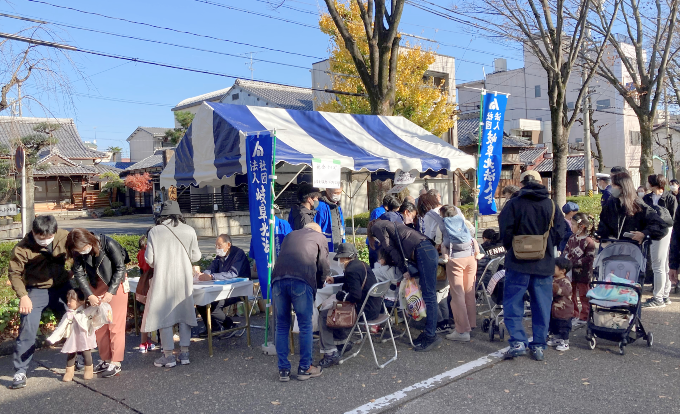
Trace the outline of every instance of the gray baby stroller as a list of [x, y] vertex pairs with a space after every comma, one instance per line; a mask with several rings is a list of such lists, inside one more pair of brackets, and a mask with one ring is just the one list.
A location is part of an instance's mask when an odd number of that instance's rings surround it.
[[[597, 342], [597, 338], [618, 342], [620, 355], [625, 354], [625, 346], [640, 338], [646, 340], [648, 347], [653, 345], [653, 334], [645, 330], [641, 322], [641, 299], [646, 263], [647, 241], [640, 248], [635, 241], [619, 240], [602, 240], [603, 243], [609, 242], [613, 243], [602, 248], [594, 264], [594, 268], [599, 268], [597, 280], [590, 283], [591, 290], [601, 285], [621, 293], [626, 292], [632, 298], [631, 290], [637, 294], [637, 299], [633, 304], [630, 300], [625, 302], [593, 298], [589, 300], [590, 311], [587, 326], [586, 338], [591, 349], [595, 349]], [[609, 274], [633, 282], [633, 284], [617, 283], [607, 279]]]
[[[502, 314], [503, 285], [502, 280], [492, 280], [495, 274], [504, 266], [505, 256], [492, 259], [487, 264], [481, 276], [477, 282], [477, 305], [480, 310], [478, 315], [486, 315], [482, 324], [482, 330], [489, 333], [490, 340], [493, 341], [497, 332], [501, 341], [504, 339], [504, 330], [501, 324], [503, 323]], [[489, 283], [493, 283], [490, 289]]]

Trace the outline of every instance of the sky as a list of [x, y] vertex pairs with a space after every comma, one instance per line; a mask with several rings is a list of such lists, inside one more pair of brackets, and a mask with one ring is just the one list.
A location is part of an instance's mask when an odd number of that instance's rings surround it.
[[[129, 146], [126, 140], [138, 126], [172, 128], [174, 124], [171, 108], [184, 99], [228, 87], [239, 77], [305, 87], [311, 87], [311, 64], [329, 57], [329, 38], [318, 29], [318, 14], [326, 11], [323, 0], [286, 0], [282, 7], [274, 8], [284, 0], [120, 0], [113, 2], [74, 0], [0, 0], [0, 13], [46, 21], [60, 43], [92, 51], [224, 74], [231, 77], [192, 72], [76, 52], [68, 52], [75, 68], [66, 64], [61, 65], [71, 87], [73, 105], [63, 104], [63, 89], [49, 94], [29, 82], [21, 92], [38, 98], [46, 109], [27, 101], [23, 108], [23, 116], [73, 118], [84, 142], [96, 139], [99, 149], [115, 146], [123, 147], [123, 157], [129, 156]], [[476, 36], [460, 24], [406, 4], [399, 31], [436, 41], [418, 41], [404, 36], [411, 44], [418, 43], [440, 54], [456, 57], [456, 83], [482, 79], [484, 72], [492, 71], [494, 58], [507, 57], [509, 70], [523, 66], [519, 45], [502, 44]], [[36, 24], [0, 16], [0, 32], [13, 33]], [[432, 0], [438, 4], [451, 7], [449, 0]], [[253, 61], [253, 71], [249, 70], [251, 52], [253, 58], [267, 61]], [[185, 48], [158, 43], [181, 45]]]

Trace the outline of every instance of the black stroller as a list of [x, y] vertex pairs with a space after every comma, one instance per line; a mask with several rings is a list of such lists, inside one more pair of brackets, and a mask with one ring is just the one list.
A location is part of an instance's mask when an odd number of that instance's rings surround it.
[[[590, 283], [591, 290], [589, 296], [598, 285], [605, 288], [599, 292], [614, 291], [627, 293], [629, 300], [624, 302], [608, 300], [605, 298], [589, 299], [590, 312], [587, 325], [586, 338], [591, 349], [595, 349], [598, 339], [603, 339], [618, 342], [620, 355], [625, 355], [625, 346], [639, 339], [647, 340], [647, 345], [651, 347], [653, 343], [653, 334], [645, 330], [641, 322], [641, 299], [646, 263], [647, 241], [640, 248], [635, 241], [619, 240], [608, 240], [602, 239], [602, 243], [611, 242], [608, 246], [602, 248], [594, 264], [594, 268], [599, 268], [597, 280]], [[611, 282], [612, 276], [629, 280], [632, 284]], [[633, 292], [637, 294], [637, 300], [630, 300], [634, 298]]]

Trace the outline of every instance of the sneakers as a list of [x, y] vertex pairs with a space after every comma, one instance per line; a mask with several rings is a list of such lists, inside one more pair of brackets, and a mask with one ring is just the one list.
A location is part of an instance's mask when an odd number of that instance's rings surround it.
[[282, 369], [284, 370], [279, 370], [279, 381], [282, 382], [288, 382], [290, 379], [290, 370]]
[[170, 355], [172, 356], [163, 356], [154, 361], [154, 366], [159, 367], [163, 367], [168, 368], [175, 367], [177, 363], [177, 361], [174, 355]]
[[23, 388], [26, 386], [27, 378], [24, 372], [16, 372], [13, 378], [12, 384], [8, 387], [11, 389], [18, 389]]
[[666, 305], [665, 301], [660, 301], [654, 298], [649, 298], [647, 301], [642, 304], [643, 309], [644, 308], [662, 308], [666, 306]]
[[671, 305], [672, 303], [673, 302], [669, 299], [671, 298], [664, 298], [664, 303], [667, 305]]
[[506, 359], [513, 359], [516, 357], [523, 356], [527, 354], [527, 352], [525, 344], [521, 342], [520, 342], [513, 345], [503, 354], [503, 358]]
[[181, 365], [186, 365], [190, 364], [189, 356], [189, 352], [182, 352], [179, 354], [179, 358]]
[[453, 332], [445, 336], [447, 340], [465, 342], [469, 342], [470, 340], [470, 334], [469, 332], [463, 333], [458, 333], [458, 332], [454, 330]]
[[420, 344], [424, 339], [427, 336], [424, 331], [422, 331], [417, 338], [413, 340], [413, 345], [417, 347], [417, 346], [421, 345]]
[[531, 349], [531, 355], [534, 360], [539, 361], [543, 361], [544, 359], [544, 352], [543, 348], [537, 348], [539, 347]]
[[441, 323], [437, 325], [436, 330], [436, 334], [449, 334], [453, 332], [453, 328], [449, 323], [448, 321]]
[[156, 349], [156, 346], [150, 341], [148, 341], [145, 343], [140, 344], [139, 349], [140, 353], [147, 353], [148, 351], [152, 351]]
[[546, 342], [546, 345], [550, 347], [553, 347], [558, 346], [561, 340], [556, 338], [552, 335], [549, 335]]
[[323, 369], [338, 364], [340, 360], [340, 355], [338, 351], [337, 350], [331, 353], [326, 353], [323, 358], [319, 361], [318, 365]]
[[93, 370], [93, 373], [96, 374], [106, 371], [108, 369], [109, 363], [105, 361], [100, 360], [97, 365], [96, 364]]
[[108, 378], [116, 376], [118, 376], [122, 370], [120, 366], [116, 364], [110, 363], [109, 362], [107, 369], [99, 376], [103, 378]]
[[572, 322], [572, 327], [575, 328], [579, 327], [583, 325], [587, 324], [587, 320], [583, 320], [577, 317], [574, 317], [571, 322]]
[[301, 367], [298, 368], [297, 379], [301, 381], [307, 380], [311, 378], [319, 377], [322, 373], [322, 368], [313, 366], [310, 366], [308, 370], [304, 371], [303, 371]]
[[561, 343], [556, 346], [556, 350], [561, 352], [568, 351], [569, 349], [569, 341], [567, 340], [562, 340]]
[[442, 340], [439, 336], [435, 335], [434, 337], [425, 336], [420, 343], [420, 344], [415, 347], [415, 352], [427, 352], [431, 350], [436, 346], [440, 344]]

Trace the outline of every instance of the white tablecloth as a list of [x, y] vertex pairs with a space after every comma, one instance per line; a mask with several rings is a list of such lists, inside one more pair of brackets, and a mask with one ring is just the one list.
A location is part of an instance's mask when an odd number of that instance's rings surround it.
[[[248, 280], [246, 281], [238, 282], [224, 285], [216, 284], [209, 282], [202, 282], [199, 284], [194, 284], [193, 295], [195, 305], [199, 306], [203, 306], [219, 300], [236, 297], [249, 297], [253, 296], [253, 281]], [[130, 292], [135, 292], [139, 278], [129, 278]]]

